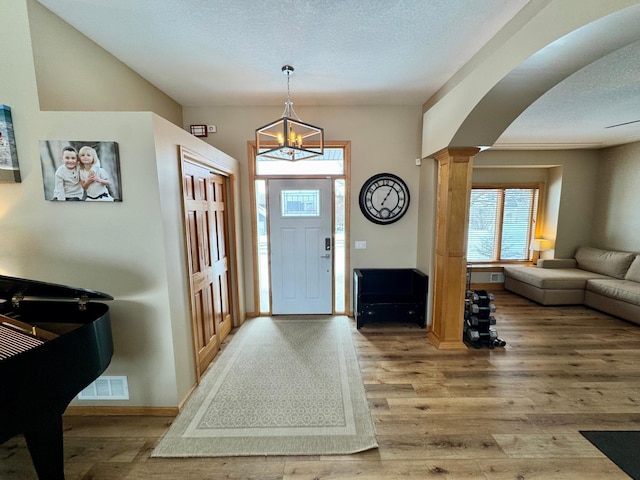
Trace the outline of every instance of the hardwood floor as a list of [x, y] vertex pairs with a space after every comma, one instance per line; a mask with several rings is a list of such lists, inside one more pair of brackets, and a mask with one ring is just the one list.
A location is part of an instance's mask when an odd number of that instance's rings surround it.
[[[173, 419], [164, 417], [64, 417], [67, 480], [260, 479], [264, 480], [363, 479], [568, 479], [593, 480], [629, 478], [579, 434], [579, 430], [640, 430], [640, 327], [583, 307], [543, 307], [506, 292], [496, 292], [497, 330], [508, 345], [491, 350], [487, 348], [450, 352], [436, 350], [426, 339], [426, 331], [412, 326], [368, 325], [352, 332], [378, 436], [379, 448], [355, 455], [334, 457], [276, 457], [169, 459], [150, 458], [150, 452]], [[36, 478], [21, 436], [0, 445], [0, 480], [28, 480]]]

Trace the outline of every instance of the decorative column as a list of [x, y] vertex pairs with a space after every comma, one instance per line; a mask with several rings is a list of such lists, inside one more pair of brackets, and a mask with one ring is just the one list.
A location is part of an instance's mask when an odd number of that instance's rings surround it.
[[473, 157], [479, 152], [479, 148], [446, 148], [435, 154], [435, 158], [438, 163], [438, 180], [434, 279], [432, 283], [434, 304], [432, 311], [432, 323], [428, 338], [439, 349], [466, 349], [463, 338], [464, 301], [466, 292], [467, 242], [470, 196], [472, 180]]

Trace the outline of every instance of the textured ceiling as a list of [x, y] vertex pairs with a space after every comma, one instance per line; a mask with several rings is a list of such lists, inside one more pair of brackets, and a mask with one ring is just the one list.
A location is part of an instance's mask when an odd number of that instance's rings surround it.
[[585, 26], [554, 42], [526, 61], [504, 79], [513, 83], [525, 78], [533, 78], [537, 75], [548, 75], [550, 71], [565, 68], [575, 72], [550, 88], [524, 111], [504, 132], [493, 147], [542, 148], [553, 148], [598, 147], [627, 143], [640, 140], [640, 3]]
[[[161, 0], [37, 0], [184, 106], [245, 105], [282, 105], [286, 95], [286, 79], [279, 69], [286, 64], [293, 65], [296, 71], [291, 80], [291, 95], [296, 105], [422, 105], [529, 1], [521, 0]], [[542, 144], [552, 137], [554, 144], [578, 145], [587, 142], [590, 146], [622, 143], [615, 129], [604, 130], [598, 123], [598, 140], [593, 141], [597, 120], [606, 110], [608, 123], [619, 108], [626, 107], [620, 121], [640, 120], [639, 43], [634, 43], [570, 77], [540, 99], [508, 128], [498, 141], [506, 146]], [[625, 141], [640, 139], [640, 123], [625, 127]], [[634, 35], [640, 41], [640, 7], [630, 12], [637, 17]], [[552, 48], [544, 57], [546, 62], [561, 61]], [[592, 42], [584, 42], [584, 48], [593, 48]], [[616, 87], [617, 79], [624, 79], [623, 85]], [[578, 120], [586, 126], [576, 126]]]

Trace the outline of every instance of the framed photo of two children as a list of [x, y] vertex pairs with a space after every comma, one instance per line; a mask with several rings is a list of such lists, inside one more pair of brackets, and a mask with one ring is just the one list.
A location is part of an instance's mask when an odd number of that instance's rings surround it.
[[53, 201], [116, 202], [122, 201], [121, 183], [118, 146], [117, 142], [103, 141], [40, 140], [40, 153], [43, 177], [43, 183], [45, 199]]

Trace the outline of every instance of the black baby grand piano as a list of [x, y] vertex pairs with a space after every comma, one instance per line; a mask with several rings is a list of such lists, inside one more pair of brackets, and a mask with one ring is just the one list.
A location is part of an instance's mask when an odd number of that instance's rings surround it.
[[62, 415], [73, 398], [89, 384], [104, 372], [111, 360], [113, 349], [109, 307], [91, 300], [113, 300], [110, 295], [85, 289], [5, 276], [0, 276], [0, 444], [18, 434], [24, 435], [36, 471], [40, 480], [64, 480]]

